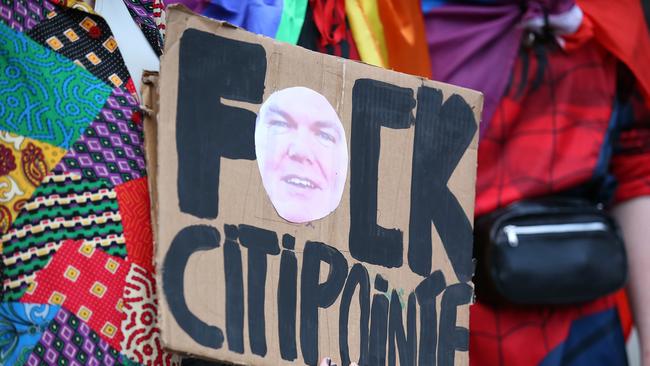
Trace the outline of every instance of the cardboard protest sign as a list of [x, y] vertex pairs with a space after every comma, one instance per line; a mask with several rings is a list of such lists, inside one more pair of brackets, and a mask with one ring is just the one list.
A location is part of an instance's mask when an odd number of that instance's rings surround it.
[[341, 366], [353, 360], [363, 365], [462, 365], [468, 363], [468, 311], [472, 296], [472, 226], [478, 123], [483, 97], [479, 93], [304, 50], [192, 14], [183, 8], [171, 7], [168, 12], [166, 48], [161, 65], [157, 129], [147, 129], [147, 140], [156, 144], [152, 184], [160, 322], [163, 342], [169, 349], [215, 360], [247, 365], [316, 364], [321, 356], [330, 356]]

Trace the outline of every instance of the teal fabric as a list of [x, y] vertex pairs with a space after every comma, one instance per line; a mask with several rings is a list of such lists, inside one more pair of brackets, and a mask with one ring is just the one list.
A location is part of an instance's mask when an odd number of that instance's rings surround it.
[[283, 6], [281, 18], [277, 33], [275, 39], [292, 44], [297, 44], [302, 28], [305, 19], [308, 1], [309, 0], [284, 0], [284, 6]]
[[41, 338], [43, 332], [55, 316], [60, 307], [51, 305], [9, 302], [0, 304], [0, 365], [7, 365], [20, 366], [24, 364], [32, 350]]
[[142, 366], [142, 365], [130, 359], [126, 356], [124, 355], [120, 355], [120, 363], [124, 366]]
[[0, 23], [0, 129], [25, 136], [67, 149], [80, 137], [85, 129], [93, 120], [105, 103], [111, 92], [109, 86], [69, 60], [51, 50], [40, 45], [21, 33], [19, 33]]

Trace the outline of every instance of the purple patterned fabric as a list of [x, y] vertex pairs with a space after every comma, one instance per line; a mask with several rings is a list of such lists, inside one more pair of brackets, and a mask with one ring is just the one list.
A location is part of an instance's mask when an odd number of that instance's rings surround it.
[[25, 365], [30, 366], [39, 366], [44, 364], [54, 366], [65, 364], [71, 366], [114, 366], [119, 364], [119, 353], [114, 349], [84, 322], [66, 310], [61, 308], [29, 356]]
[[481, 127], [481, 132], [485, 131], [506, 87], [523, 34], [524, 29], [521, 25], [522, 21], [540, 16], [545, 8], [549, 14], [559, 14], [570, 10], [575, 4], [574, 0], [500, 0], [487, 3], [483, 2], [451, 1], [427, 9], [425, 13], [425, 26], [432, 67], [432, 79], [470, 88], [482, 92], [485, 97]]
[[56, 173], [69, 172], [75, 173], [90, 179], [105, 179], [115, 186], [146, 175], [143, 145], [143, 127], [140, 121], [132, 121], [134, 112], [141, 113], [136, 99], [124, 89], [115, 88], [97, 118], [84, 132], [83, 136], [73, 144], [71, 149], [54, 170]]
[[154, 0], [123, 0], [132, 18], [141, 29], [146, 38], [158, 56], [160, 56], [162, 52], [163, 39], [161, 34], [159, 31], [154, 19]]
[[47, 13], [52, 10], [54, 10], [54, 6], [46, 0], [5, 0], [0, 3], [0, 20], [12, 28], [21, 32], [30, 30], [42, 21]]

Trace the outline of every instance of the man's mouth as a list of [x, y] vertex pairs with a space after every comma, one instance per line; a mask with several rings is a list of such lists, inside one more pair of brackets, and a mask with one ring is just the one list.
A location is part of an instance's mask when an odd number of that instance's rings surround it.
[[281, 179], [286, 183], [300, 188], [309, 189], [320, 189], [320, 186], [311, 180], [307, 178], [294, 175], [287, 175]]

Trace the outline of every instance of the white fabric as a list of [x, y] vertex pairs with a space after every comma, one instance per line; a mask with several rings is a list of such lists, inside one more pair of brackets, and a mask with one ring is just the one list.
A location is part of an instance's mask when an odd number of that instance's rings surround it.
[[126, 6], [122, 0], [96, 0], [95, 7], [95, 11], [103, 17], [107, 22], [117, 41], [119, 49], [124, 59], [127, 68], [133, 80], [139, 96], [141, 92], [141, 81], [143, 70], [159, 71], [159, 59], [151, 46], [140, 29], [130, 15]]
[[[579, 28], [582, 22], [584, 15], [581, 9], [575, 4], [569, 11], [559, 14], [552, 14], [548, 16], [549, 25], [556, 35], [566, 35], [575, 33]], [[524, 28], [530, 30], [537, 32], [541, 32], [544, 26], [544, 16], [527, 19], [523, 24]]]

